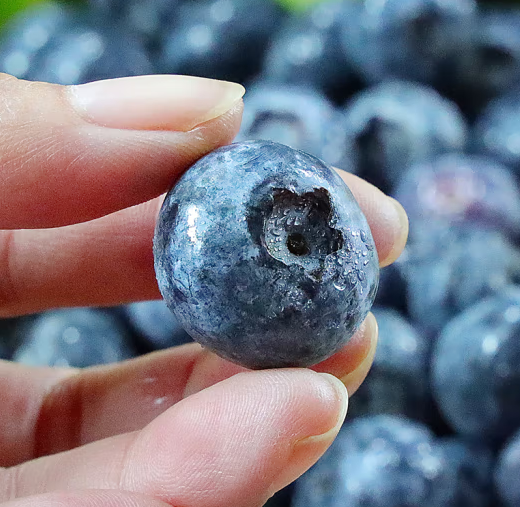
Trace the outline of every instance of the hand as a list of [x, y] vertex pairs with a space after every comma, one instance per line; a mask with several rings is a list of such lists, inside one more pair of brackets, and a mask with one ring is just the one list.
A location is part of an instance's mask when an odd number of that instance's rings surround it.
[[[362, 382], [372, 362], [377, 338], [377, 326], [372, 314], [342, 351], [314, 368], [251, 372], [225, 361], [193, 344], [152, 354], [123, 363], [81, 370], [30, 368], [1, 361], [0, 467], [0, 500], [11, 506], [158, 507], [168, 505], [187, 507], [258, 506], [309, 468], [331, 444], [347, 412], [347, 390], [351, 395]], [[152, 236], [163, 192], [197, 159], [217, 147], [231, 142], [239, 129], [242, 107], [240, 86], [196, 78], [165, 76], [131, 78], [70, 88], [47, 84], [22, 82], [0, 74], [0, 230], [0, 315], [6, 317], [62, 306], [112, 305], [159, 297], [153, 267]], [[363, 208], [374, 235], [382, 265], [395, 261], [405, 245], [408, 223], [402, 208], [374, 187], [352, 175], [340, 172]]]

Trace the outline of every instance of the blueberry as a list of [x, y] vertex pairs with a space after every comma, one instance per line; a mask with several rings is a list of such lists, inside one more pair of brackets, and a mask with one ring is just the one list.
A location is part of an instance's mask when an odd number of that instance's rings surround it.
[[492, 486], [493, 454], [491, 449], [481, 443], [456, 436], [442, 439], [437, 442], [444, 454], [450, 470], [457, 482], [454, 495], [446, 505], [446, 507], [488, 507], [492, 496]]
[[55, 36], [51, 42], [41, 53], [34, 66], [27, 75], [28, 79], [67, 85], [80, 84], [96, 80], [149, 74], [153, 73], [153, 67], [148, 54], [140, 40], [133, 37], [127, 32], [115, 26], [92, 23], [87, 19], [79, 18], [75, 23], [66, 27]]
[[244, 111], [239, 139], [248, 140], [268, 140], [287, 145], [295, 149], [305, 151], [315, 156], [320, 157], [322, 153], [328, 128], [335, 117], [335, 110], [331, 103], [319, 92], [310, 88], [293, 85], [280, 85], [264, 83], [259, 83], [249, 89], [244, 100]]
[[516, 286], [504, 290], [499, 294], [484, 300], [454, 318], [443, 330], [436, 345], [432, 360], [432, 383], [434, 396], [443, 414], [454, 429], [461, 434], [495, 443], [505, 441], [520, 425], [520, 287]]
[[106, 311], [89, 308], [74, 308], [57, 310], [45, 312], [29, 323], [24, 329], [24, 339], [14, 355], [13, 360], [20, 363], [36, 366], [84, 367], [116, 362], [132, 357], [134, 353], [131, 347], [129, 337], [124, 327], [115, 316]]
[[395, 310], [384, 308], [374, 307], [372, 311], [377, 318], [379, 329], [378, 345], [372, 367], [366, 379], [352, 398], [349, 409], [350, 416], [387, 413], [392, 414], [400, 414], [418, 420], [425, 420], [431, 401], [429, 395], [429, 341], [426, 336], [417, 332], [412, 325]]
[[467, 128], [463, 117], [455, 104], [442, 97], [431, 88], [409, 82], [391, 81], [368, 89], [355, 96], [346, 106], [343, 113], [329, 133], [327, 149], [327, 161], [338, 167], [353, 166], [352, 171], [388, 192], [398, 181], [407, 168], [413, 164], [427, 160], [439, 154], [464, 149], [467, 137]]
[[500, 292], [509, 284], [517, 280], [519, 275], [519, 253], [499, 231], [476, 228], [454, 227], [440, 230], [426, 229], [421, 241], [410, 242], [406, 249], [405, 259], [398, 264], [406, 283], [407, 303], [409, 313], [412, 318], [425, 332], [436, 334], [452, 317], [486, 297]]
[[516, 85], [520, 79], [520, 13], [515, 9], [489, 8], [465, 23], [460, 25], [460, 29], [464, 36], [460, 44], [456, 45], [446, 59], [446, 67], [439, 81], [441, 91], [454, 99], [469, 116], [474, 117], [488, 101], [506, 92]]
[[69, 24], [73, 23], [74, 13], [60, 4], [52, 3], [44, 3], [25, 10], [17, 16], [4, 28], [0, 42], [0, 72], [7, 73], [19, 78], [26, 78], [43, 50], [50, 44], [56, 34]]
[[491, 159], [483, 157], [458, 154], [449, 154], [415, 165], [404, 174], [393, 194], [405, 208], [410, 219], [410, 239], [418, 239], [424, 234], [429, 235], [434, 227], [447, 227], [457, 225], [473, 225], [486, 227], [516, 236], [520, 234], [520, 190], [514, 175], [510, 169]]
[[341, 506], [358, 507], [445, 507], [455, 488], [455, 478], [451, 476], [443, 452], [435, 444], [434, 437], [427, 427], [397, 416], [374, 416], [356, 419], [344, 425], [338, 436], [324, 456], [309, 471], [296, 481], [292, 507], [336, 507]]
[[491, 102], [481, 115], [476, 123], [474, 133], [474, 148], [481, 153], [483, 153], [513, 168], [517, 177], [520, 177], [520, 90], [499, 98]]
[[166, 197], [157, 224], [154, 245], [155, 267], [160, 289], [167, 303], [189, 334], [200, 343], [224, 357], [250, 368], [309, 366], [330, 356], [346, 343], [364, 319], [374, 299], [378, 277], [377, 252], [366, 220], [352, 194], [335, 171], [314, 157], [280, 144], [264, 141], [251, 141], [220, 148], [203, 158], [187, 171]]
[[495, 482], [498, 493], [503, 503], [504, 507], [518, 507], [520, 504], [520, 483], [519, 479], [520, 475], [520, 426], [519, 430], [503, 448], [499, 456], [495, 472]]
[[379, 285], [375, 301], [375, 305], [381, 306], [390, 307], [402, 313], [407, 313], [406, 298], [406, 286], [399, 264], [404, 261], [406, 257], [404, 252], [399, 259], [392, 264], [381, 269], [380, 274]]
[[335, 0], [320, 3], [302, 16], [291, 16], [279, 31], [274, 33], [265, 56], [262, 74], [264, 80], [280, 83], [310, 86], [320, 91], [336, 102], [342, 102], [360, 85], [341, 47], [341, 37], [342, 19], [353, 10], [353, 4], [349, 2]]
[[202, 0], [195, 2], [185, 2], [181, 4], [176, 21], [164, 31], [158, 57], [161, 72], [193, 75], [241, 82], [254, 76], [260, 69], [262, 60], [270, 35], [281, 21], [283, 13], [280, 7], [273, 2], [262, 0]]
[[357, 14], [344, 17], [343, 42], [344, 50], [358, 70], [368, 82], [377, 82], [390, 78], [408, 79], [429, 84], [434, 83], [445, 64], [445, 57], [458, 47], [462, 29], [474, 16], [477, 3], [473, 0], [362, 0], [357, 2], [358, 8]]
[[133, 329], [137, 332], [140, 338], [153, 350], [157, 350], [184, 344], [192, 341], [190, 336], [184, 331], [175, 317], [163, 300], [156, 300], [133, 303], [125, 306], [123, 309], [125, 315]]

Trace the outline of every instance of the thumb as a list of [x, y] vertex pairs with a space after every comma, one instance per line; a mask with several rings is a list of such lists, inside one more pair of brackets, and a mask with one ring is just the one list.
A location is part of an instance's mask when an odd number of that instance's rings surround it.
[[9, 229], [59, 226], [93, 219], [151, 199], [166, 191], [175, 179], [197, 159], [217, 147], [231, 142], [239, 128], [244, 88], [234, 83], [184, 76], [160, 75], [115, 79], [71, 87], [22, 81], [0, 73], [0, 201], [2, 205], [0, 228]]

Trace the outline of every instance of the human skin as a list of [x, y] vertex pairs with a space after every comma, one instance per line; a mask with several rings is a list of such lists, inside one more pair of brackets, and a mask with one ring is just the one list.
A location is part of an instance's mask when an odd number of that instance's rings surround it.
[[[311, 369], [284, 369], [253, 372], [230, 364], [193, 343], [117, 364], [82, 370], [30, 368], [1, 361], [0, 467], [0, 501], [9, 506], [50, 505], [71, 506], [256, 506], [307, 470], [331, 444], [346, 414], [347, 393], [353, 394], [370, 368], [377, 339], [376, 320], [370, 315], [346, 347]], [[48, 84], [24, 82], [0, 75], [0, 229], [0, 316], [16, 316], [53, 307], [113, 305], [160, 297], [153, 268], [152, 237], [163, 194], [194, 161], [219, 146], [230, 143], [240, 127], [242, 87], [206, 80], [174, 76], [141, 77], [72, 89]], [[356, 177], [341, 173], [368, 218], [382, 266], [393, 262], [402, 251], [407, 235], [407, 218], [396, 202]]]

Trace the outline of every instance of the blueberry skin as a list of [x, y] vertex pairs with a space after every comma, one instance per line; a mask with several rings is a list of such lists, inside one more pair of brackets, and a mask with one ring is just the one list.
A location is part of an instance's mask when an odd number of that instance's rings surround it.
[[129, 304], [123, 307], [123, 311], [129, 323], [152, 350], [158, 350], [180, 345], [191, 342], [191, 337], [183, 330], [178, 321], [162, 299], [161, 300], [146, 301]]
[[350, 416], [381, 414], [385, 413], [405, 416], [418, 420], [426, 420], [431, 399], [429, 395], [429, 340], [425, 335], [420, 333], [402, 316], [396, 311], [389, 308], [373, 307], [372, 311], [377, 319], [379, 332], [377, 349], [372, 367], [367, 377], [351, 400], [349, 411]]
[[470, 227], [455, 227], [440, 229], [432, 228], [425, 230], [419, 241], [410, 241], [406, 248], [405, 258], [397, 265], [405, 281], [408, 311], [413, 321], [425, 332], [432, 336], [437, 334], [448, 322], [460, 312], [472, 306], [484, 298], [502, 291], [519, 278], [519, 253], [500, 231]]
[[455, 478], [449, 473], [448, 464], [442, 451], [436, 446], [433, 435], [426, 426], [395, 416], [374, 416], [359, 418], [345, 424], [327, 452], [309, 471], [296, 481], [292, 507], [444, 507], [454, 494]]
[[514, 286], [504, 290], [498, 295], [486, 299], [454, 318], [443, 330], [435, 347], [432, 359], [432, 388], [435, 399], [446, 419], [458, 433], [495, 444], [502, 442], [520, 427], [520, 287]]
[[446, 507], [488, 507], [493, 496], [492, 479], [494, 460], [492, 450], [481, 443], [456, 436], [440, 439], [437, 443], [445, 455], [449, 468], [456, 479], [457, 484], [455, 493]]
[[157, 223], [154, 242], [155, 269], [162, 295], [185, 329], [194, 339], [223, 357], [253, 369], [280, 367], [310, 366], [330, 356], [345, 344], [365, 318], [374, 300], [378, 278], [378, 260], [374, 242], [365, 218], [350, 191], [334, 171], [318, 159], [280, 144], [263, 141], [250, 141], [223, 147], [204, 157], [187, 171], [166, 197]]
[[85, 367], [117, 362], [134, 356], [134, 351], [130, 343], [130, 338], [125, 328], [117, 318], [107, 311], [90, 308], [72, 308], [44, 312], [28, 324], [23, 330], [24, 340], [14, 354], [13, 361], [33, 366]]
[[454, 0], [449, 2], [442, 0], [363, 0], [356, 2], [358, 13], [344, 17], [343, 46], [345, 52], [367, 82], [372, 83], [394, 78], [407, 79], [433, 85], [445, 64], [445, 59], [460, 43], [462, 32], [461, 28], [469, 22], [476, 13], [476, 2], [472, 0]]
[[390, 191], [395, 187], [408, 167], [447, 152], [463, 150], [466, 146], [468, 131], [464, 118], [456, 105], [438, 94], [434, 89], [406, 81], [390, 81], [367, 89], [356, 95], [345, 105], [340, 116], [331, 128], [326, 149], [328, 154], [327, 161], [337, 167], [351, 167], [353, 171], [385, 191]]
[[520, 136], [520, 89], [516, 91], [498, 98], [488, 105], [476, 122], [473, 135], [473, 146], [474, 150], [497, 160], [513, 169], [517, 177], [520, 177], [520, 146], [519, 142]]
[[448, 154], [415, 165], [405, 172], [393, 193], [394, 197], [403, 205], [410, 219], [410, 240], [418, 239], [425, 234], [429, 235], [432, 228], [468, 225], [490, 228], [514, 236], [520, 236], [520, 189], [515, 176], [509, 168], [487, 157], [458, 154]]
[[342, 103], [355, 90], [359, 88], [360, 84], [349, 61], [342, 50], [341, 41], [342, 19], [354, 10], [351, 2], [334, 0], [320, 3], [301, 16], [291, 16], [284, 24], [280, 30], [274, 33], [266, 52], [261, 76], [263, 80], [286, 84], [306, 85], [325, 93], [333, 102]]
[[[259, 82], [249, 88], [244, 100], [244, 111], [238, 140], [267, 140], [287, 145], [294, 149], [301, 150], [320, 158], [324, 149], [327, 132], [335, 116], [335, 110], [333, 106], [324, 95], [308, 87], [292, 85], [282, 85]], [[349, 168], [341, 167], [346, 170]]]
[[498, 493], [503, 503], [504, 507], [517, 507], [520, 503], [520, 430], [507, 442], [507, 443], [501, 451], [497, 461], [494, 477], [494, 482]]

